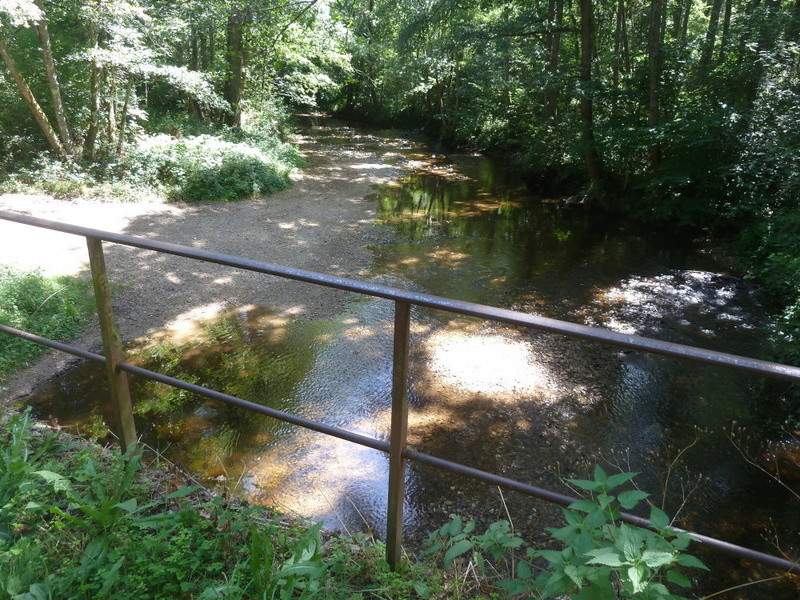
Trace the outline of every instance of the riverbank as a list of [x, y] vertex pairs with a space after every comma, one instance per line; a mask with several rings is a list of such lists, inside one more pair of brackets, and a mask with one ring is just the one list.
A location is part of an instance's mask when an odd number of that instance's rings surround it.
[[[295, 141], [310, 164], [304, 171], [293, 175], [294, 184], [291, 189], [247, 202], [191, 205], [152, 202], [123, 203], [81, 198], [64, 200], [42, 195], [9, 194], [0, 196], [0, 209], [105, 230], [156, 239], [277, 264], [348, 277], [359, 277], [369, 266], [372, 254], [364, 247], [382, 243], [390, 233], [374, 226], [375, 205], [366, 198], [376, 184], [391, 182], [401, 174], [396, 153], [392, 153], [392, 165], [357, 137], [350, 148], [327, 147], [323, 141], [301, 136]], [[287, 319], [333, 316], [347, 302], [344, 294], [199, 262], [106, 244], [106, 259], [110, 280], [115, 287], [114, 309], [123, 339], [133, 339], [164, 328], [178, 329], [199, 318], [209, 317], [234, 307], [265, 304]], [[86, 247], [83, 238], [0, 221], [0, 255], [6, 263], [26, 269], [39, 268], [46, 274], [88, 276]], [[5, 383], [5, 401], [21, 399], [35, 387], [75, 362], [69, 356], [50, 354]], [[74, 344], [91, 349], [100, 348], [98, 329], [93, 323]]]

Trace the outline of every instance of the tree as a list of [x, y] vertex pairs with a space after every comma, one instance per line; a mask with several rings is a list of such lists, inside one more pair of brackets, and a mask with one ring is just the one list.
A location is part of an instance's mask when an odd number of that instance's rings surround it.
[[[138, 111], [140, 104], [136, 85], [152, 81], [161, 81], [189, 95], [200, 103], [222, 110], [229, 107], [214, 91], [209, 81], [201, 73], [167, 63], [160, 47], [153, 43], [159, 24], [138, 0], [113, 0], [101, 3], [97, 0], [76, 1], [74, 6], [45, 5], [44, 0], [13, 0], [12, 4], [4, 4], [1, 12], [5, 22], [0, 34], [0, 54], [17, 87], [20, 98], [26, 103], [48, 146], [58, 157], [65, 159], [79, 154], [92, 159], [97, 153], [97, 143], [102, 140], [103, 152], [110, 154], [121, 154], [131, 128], [131, 115]], [[35, 28], [40, 44], [41, 65], [52, 101], [51, 108], [57, 128], [36, 97], [29, 84], [31, 77], [25, 74], [14, 59], [6, 36], [8, 31]], [[51, 21], [45, 9], [58, 11], [60, 30], [77, 29], [85, 34], [70, 45], [62, 62], [79, 65], [89, 72], [88, 86], [73, 86], [79, 93], [71, 99], [75, 106], [72, 120], [74, 129], [70, 127], [70, 116], [62, 98], [59, 69], [51, 42]], [[74, 134], [77, 130], [86, 131], [82, 137]], [[82, 139], [82, 146], [75, 145], [74, 139]]]
[[594, 92], [593, 67], [595, 33], [594, 26], [594, 9], [592, 0], [580, 0], [580, 70], [579, 79], [581, 86], [580, 108], [581, 130], [581, 138], [587, 176], [595, 192], [599, 191], [602, 186], [602, 169], [596, 145], [594, 130], [594, 107], [593, 100]]
[[29, 25], [42, 21], [44, 16], [40, 8], [30, 0], [19, 0], [0, 6], [0, 17], [5, 17], [10, 23], [6, 25], [0, 21], [0, 54], [17, 87], [21, 97], [27, 105], [35, 121], [52, 151], [64, 159], [68, 153], [59, 139], [50, 121], [29, 86], [11, 53], [4, 37], [6, 29]]
[[[658, 136], [657, 128], [659, 127], [661, 119], [661, 81], [663, 65], [664, 0], [651, 0], [650, 29], [648, 49], [649, 67], [648, 108], [648, 124], [651, 135]], [[656, 139], [650, 144], [649, 153], [650, 164], [653, 171], [659, 169], [662, 159], [662, 151], [660, 142]]]

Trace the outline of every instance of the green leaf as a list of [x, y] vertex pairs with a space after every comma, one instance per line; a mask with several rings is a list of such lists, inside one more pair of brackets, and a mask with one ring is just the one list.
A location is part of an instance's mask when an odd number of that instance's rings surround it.
[[66, 491], [70, 490], [70, 481], [65, 477], [57, 473], [47, 470], [40, 470], [33, 473], [43, 478], [48, 483], [52, 485], [55, 492]]
[[690, 544], [693, 540], [692, 536], [686, 533], [679, 532], [675, 534], [675, 538], [670, 542], [673, 547], [678, 550], [684, 550], [689, 547]]
[[627, 560], [632, 561], [638, 558], [641, 554], [640, 550], [643, 542], [643, 536], [640, 529], [629, 526], [623, 523], [619, 529], [619, 535], [616, 541], [616, 547], [620, 549]]
[[505, 591], [511, 596], [515, 596], [523, 593], [524, 592], [528, 591], [528, 585], [520, 579], [516, 579], [512, 580], [503, 580], [498, 582], [498, 586]]
[[454, 536], [460, 534], [463, 528], [463, 521], [461, 515], [453, 515], [451, 521], [445, 526], [448, 528], [444, 535]]
[[644, 579], [644, 574], [642, 566], [632, 566], [626, 571], [634, 593], [640, 593], [647, 587], [647, 583]]
[[132, 498], [128, 500], [114, 505], [114, 508], [118, 508], [126, 512], [130, 513], [134, 512], [137, 508], [137, 498]]
[[670, 522], [670, 519], [666, 513], [657, 507], [653, 505], [651, 508], [650, 517], [650, 521], [654, 527], [659, 528], [664, 528], [668, 526]]
[[649, 497], [648, 493], [638, 490], [627, 490], [629, 491], [624, 491], [618, 494], [617, 500], [624, 509], [632, 509], [641, 501]]
[[647, 550], [642, 553], [642, 559], [648, 567], [654, 569], [674, 562], [676, 557], [673, 553]]
[[177, 490], [165, 496], [165, 499], [174, 499], [181, 498], [187, 496], [192, 493], [201, 489], [201, 486], [182, 486]]
[[615, 497], [605, 494], [600, 493], [597, 497], [597, 501], [600, 507], [604, 509], [612, 503]]
[[575, 585], [580, 586], [582, 585], [582, 579], [579, 574], [577, 568], [573, 565], [567, 565], [563, 570], [564, 574], [568, 576], [572, 580]]
[[412, 584], [415, 591], [420, 598], [426, 599], [430, 597], [430, 590], [428, 586], [424, 582], [416, 581]]
[[599, 580], [594, 582], [590, 585], [582, 589], [574, 596], [574, 600], [608, 600], [616, 597], [616, 593], [608, 580]]
[[661, 583], [656, 582], [652, 582], [649, 584], [648, 593], [651, 594], [657, 594], [659, 598], [669, 599], [671, 598], [675, 598], [675, 596], [671, 596], [669, 591], [667, 587]]
[[593, 511], [597, 509], [598, 505], [594, 501], [587, 499], [583, 499], [576, 501], [569, 505], [569, 508], [573, 510], [577, 510], [588, 513]]
[[599, 465], [595, 465], [594, 470], [594, 478], [596, 482], [602, 484], [607, 483], [608, 476], [604, 470]]
[[587, 564], [600, 564], [613, 567], [623, 566], [624, 563], [621, 559], [620, 555], [612, 548], [603, 548], [589, 551], [586, 555], [594, 557], [587, 561]]
[[542, 550], [538, 551], [538, 555], [546, 560], [551, 563], [562, 563], [564, 559], [562, 552], [554, 550]]
[[691, 583], [689, 579], [676, 570], [672, 569], [666, 572], [666, 577], [667, 581], [682, 587], [686, 588], [691, 587]]
[[677, 560], [678, 564], [688, 567], [699, 568], [706, 570], [709, 570], [707, 566], [701, 561], [697, 558], [691, 555], [685, 554], [679, 554]]
[[566, 479], [566, 481], [577, 487], [590, 491], [598, 491], [602, 489], [602, 485], [597, 482], [589, 480], [577, 479]]
[[457, 557], [471, 550], [472, 548], [472, 542], [468, 540], [460, 540], [451, 547], [449, 548], [444, 557], [444, 568], [448, 569], [453, 560]]
[[614, 488], [632, 479], [640, 473], [636, 472], [626, 472], [612, 475], [607, 479], [606, 484], [609, 490], [610, 489]]
[[529, 580], [532, 576], [532, 571], [530, 565], [524, 561], [520, 561], [517, 567], [517, 574], [520, 579]]

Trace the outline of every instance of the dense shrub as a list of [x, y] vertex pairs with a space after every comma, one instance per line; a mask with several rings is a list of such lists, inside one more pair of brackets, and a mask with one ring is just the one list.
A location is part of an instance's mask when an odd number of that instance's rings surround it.
[[299, 163], [299, 156], [292, 146], [273, 139], [260, 138], [232, 129], [221, 136], [202, 135], [184, 138], [175, 138], [165, 135], [158, 135], [146, 138], [134, 149], [120, 167], [126, 174], [128, 179], [140, 185], [161, 188], [170, 198], [188, 201], [227, 201], [287, 188], [289, 184], [288, 172]]
[[285, 189], [289, 183], [285, 173], [279, 171], [273, 166], [252, 157], [236, 157], [234, 158], [225, 158], [220, 165], [190, 173], [180, 191], [181, 197], [187, 201], [201, 201], [205, 200], [228, 201], [249, 197], [259, 193], [269, 193]]
[[176, 599], [218, 600], [283, 599], [367, 600], [427, 598], [431, 600], [463, 599], [460, 582], [446, 583], [440, 572], [423, 565], [404, 565], [401, 573], [391, 573], [384, 558], [384, 546], [358, 535], [353, 538], [322, 536], [321, 526], [278, 519], [262, 508], [211, 497], [197, 487], [182, 487], [168, 494], [144, 475], [140, 451], [133, 449], [123, 455], [109, 453], [63, 434], [48, 432], [34, 426], [29, 413], [0, 419], [0, 600], [40, 600], [46, 598], [137, 600]]

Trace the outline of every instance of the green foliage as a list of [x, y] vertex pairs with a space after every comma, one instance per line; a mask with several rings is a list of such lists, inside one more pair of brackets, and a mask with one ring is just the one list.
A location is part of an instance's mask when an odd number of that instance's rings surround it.
[[[56, 340], [65, 340], [80, 332], [92, 307], [89, 283], [73, 277], [45, 277], [38, 271], [26, 272], [0, 264], [0, 323]], [[22, 366], [43, 352], [45, 347], [5, 335], [0, 349], [0, 379]]]
[[430, 534], [426, 541], [426, 549], [422, 555], [444, 552], [443, 557], [444, 568], [448, 569], [456, 558], [466, 554], [470, 555], [479, 572], [484, 576], [487, 572], [487, 563], [485, 557], [490, 557], [495, 564], [506, 559], [508, 551], [519, 548], [523, 545], [523, 540], [512, 532], [508, 521], [499, 521], [491, 524], [485, 533], [480, 535], [474, 535], [476, 524], [474, 520], [470, 520], [465, 523], [459, 515], [453, 515], [450, 521]]
[[262, 508], [210, 497], [197, 487], [182, 487], [165, 495], [143, 476], [140, 451], [134, 448], [119, 456], [60, 434], [35, 429], [28, 412], [5, 420], [0, 433], [0, 599], [39, 600], [51, 598], [137, 600], [193, 598], [200, 600], [234, 600], [307, 598], [325, 600], [459, 598], [459, 589], [449, 590], [440, 573], [423, 564], [403, 566], [400, 572], [391, 572], [384, 558], [385, 547], [360, 535], [350, 538], [334, 536], [323, 542], [321, 526], [276, 519]]
[[609, 600], [613, 598], [637, 600], [684, 600], [668, 588], [690, 588], [692, 583], [679, 571], [680, 567], [707, 568], [697, 558], [685, 552], [691, 541], [691, 535], [671, 530], [669, 517], [657, 507], [650, 506], [651, 531], [620, 522], [621, 511], [633, 509], [649, 496], [638, 489], [617, 490], [635, 477], [635, 473], [607, 474], [597, 465], [592, 480], [567, 480], [573, 485], [590, 493], [592, 497], [576, 501], [564, 510], [565, 527], [548, 529], [553, 539], [562, 545], [561, 550], [523, 548], [523, 540], [513, 533], [507, 521], [492, 523], [483, 535], [475, 535], [475, 521], [463, 522], [462, 518], [454, 515], [451, 520], [429, 536], [425, 553], [443, 555], [444, 569], [449, 569], [458, 557], [468, 556], [478, 572], [485, 576], [496, 573], [497, 586], [510, 595], [533, 593], [540, 598], [568, 597], [578, 600]]
[[289, 186], [288, 172], [298, 162], [296, 152], [288, 145], [272, 140], [264, 139], [241, 141], [228, 141], [223, 137], [245, 139], [247, 134], [231, 132], [222, 137], [207, 135], [183, 138], [159, 135], [146, 138], [133, 150], [121, 166], [126, 178], [142, 185], [159, 187], [173, 198], [191, 202], [202, 201], [228, 201], [281, 190]]
[[669, 516], [652, 504], [650, 508], [650, 521], [655, 529], [648, 530], [625, 524], [619, 520], [621, 509], [631, 510], [648, 497], [646, 493], [636, 490], [614, 492], [617, 488], [634, 477], [636, 473], [622, 473], [608, 476], [598, 465], [593, 480], [567, 480], [572, 484], [591, 493], [593, 497], [577, 501], [563, 511], [567, 523], [564, 527], [550, 530], [552, 536], [564, 545], [561, 551], [549, 550], [540, 551], [534, 554], [550, 563], [545, 572], [539, 575], [533, 583], [545, 598], [567, 594], [571, 597], [583, 599], [615, 597], [646, 600], [677, 600], [683, 597], [669, 591], [667, 582], [683, 588], [689, 588], [691, 583], [677, 568], [682, 567], [706, 568], [698, 559], [684, 552], [692, 541], [690, 535], [673, 531], [669, 526]]
[[179, 197], [188, 202], [195, 202], [208, 200], [225, 202], [250, 197], [260, 193], [266, 194], [286, 189], [289, 185], [288, 177], [273, 166], [253, 157], [224, 158], [220, 165], [201, 170], [190, 174], [180, 189]]

